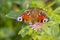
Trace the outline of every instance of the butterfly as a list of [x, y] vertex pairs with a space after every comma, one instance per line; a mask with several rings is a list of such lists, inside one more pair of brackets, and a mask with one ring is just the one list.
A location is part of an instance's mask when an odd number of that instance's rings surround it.
[[40, 27], [44, 22], [48, 22], [49, 20], [49, 19], [46, 15], [42, 9], [38, 8], [28, 8], [30, 9], [26, 9], [22, 14], [17, 17], [17, 20], [20, 21], [28, 22], [32, 28], [36, 28], [36, 29]]

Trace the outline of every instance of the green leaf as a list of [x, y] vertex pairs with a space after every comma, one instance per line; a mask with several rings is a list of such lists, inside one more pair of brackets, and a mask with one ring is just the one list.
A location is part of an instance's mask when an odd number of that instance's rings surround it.
[[55, 1], [51, 3], [45, 8], [48, 8], [54, 5], [56, 2]]
[[31, 29], [30, 27], [27, 33], [28, 35], [32, 35], [33, 31], [32, 27]]
[[51, 35], [51, 29], [47, 27], [45, 27], [43, 28], [44, 32], [48, 35]]
[[59, 32], [56, 39], [59, 40], [60, 40], [60, 32]]
[[14, 19], [15, 19], [21, 14], [19, 12], [11, 11], [7, 14], [6, 13], [6, 17]]
[[55, 36], [56, 37], [59, 32], [59, 29], [58, 24], [57, 24], [53, 25], [53, 27], [51, 29], [52, 36]]
[[[22, 37], [24, 37], [31, 32], [29, 32], [29, 26], [26, 26], [19, 31], [18, 35], [21, 35]], [[28, 33], [29, 32], [29, 33]]]
[[60, 15], [60, 7], [57, 8], [52, 12], [58, 14]]
[[58, 5], [60, 5], [60, 0], [55, 0]]

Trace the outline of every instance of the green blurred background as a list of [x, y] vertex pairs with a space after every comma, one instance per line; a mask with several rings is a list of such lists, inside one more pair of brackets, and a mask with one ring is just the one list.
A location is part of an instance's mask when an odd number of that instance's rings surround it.
[[[60, 40], [60, 0], [0, 0], [0, 40]], [[45, 12], [46, 14], [49, 18], [49, 22], [48, 23], [44, 23], [44, 27], [43, 30], [40, 30], [36, 31], [31, 28], [28, 23], [22, 22], [17, 21], [16, 18], [18, 16], [25, 10], [28, 8], [42, 8]]]

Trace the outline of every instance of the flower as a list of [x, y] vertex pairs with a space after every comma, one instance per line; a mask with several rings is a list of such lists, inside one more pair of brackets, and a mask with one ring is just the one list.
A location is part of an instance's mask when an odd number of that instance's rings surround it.
[[32, 28], [36, 30], [37, 30], [43, 27], [43, 23], [38, 23], [32, 24], [32, 22], [29, 23]]

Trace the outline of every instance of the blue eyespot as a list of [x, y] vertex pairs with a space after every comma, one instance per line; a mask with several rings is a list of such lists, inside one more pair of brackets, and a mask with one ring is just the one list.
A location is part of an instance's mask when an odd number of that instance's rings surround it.
[[26, 10], [26, 13], [29, 13], [29, 10]]
[[47, 22], [50, 20], [47, 18], [46, 18], [42, 21]]
[[29, 10], [25, 10], [26, 14], [29, 15], [30, 14]]
[[22, 17], [18, 16], [20, 17], [17, 17], [18, 22], [19, 21], [22, 21], [23, 20]]
[[41, 10], [40, 9], [39, 15], [43, 14], [45, 12]]

